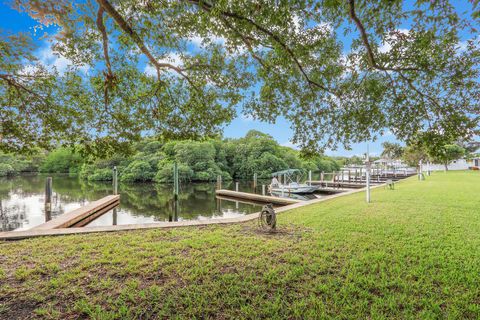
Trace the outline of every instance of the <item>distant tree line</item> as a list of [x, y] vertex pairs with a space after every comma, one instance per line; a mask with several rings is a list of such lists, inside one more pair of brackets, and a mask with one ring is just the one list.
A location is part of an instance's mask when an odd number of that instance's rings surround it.
[[[245, 137], [237, 139], [211, 139], [203, 141], [186, 140], [162, 142], [154, 138], [146, 138], [134, 145], [131, 156], [119, 155], [92, 161], [85, 160], [79, 153], [70, 148], [58, 148], [47, 154], [40, 152], [33, 159], [27, 170], [14, 165], [18, 157], [5, 154], [0, 162], [0, 174], [3, 165], [9, 165], [9, 172], [2, 175], [8, 175], [26, 171], [78, 174], [82, 179], [93, 181], [107, 181], [112, 179], [112, 168], [117, 165], [120, 181], [153, 181], [161, 183], [172, 181], [174, 162], [178, 165], [180, 179], [184, 181], [214, 181], [220, 175], [224, 180], [252, 178], [255, 172], [259, 178], [269, 178], [272, 172], [290, 168], [301, 168], [305, 173], [309, 170], [331, 172], [339, 169], [345, 161], [321, 155], [305, 158], [301, 156], [300, 152], [289, 147], [279, 145], [270, 135], [253, 130], [247, 133]], [[21, 156], [28, 162], [27, 156]]]

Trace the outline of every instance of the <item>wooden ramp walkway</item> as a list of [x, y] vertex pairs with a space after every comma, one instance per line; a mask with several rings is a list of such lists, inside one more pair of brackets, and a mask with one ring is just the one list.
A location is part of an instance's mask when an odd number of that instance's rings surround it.
[[221, 190], [216, 190], [216, 195], [225, 196], [233, 198], [243, 199], [265, 203], [270, 203], [280, 205], [287, 205], [299, 203], [304, 202], [301, 200], [289, 198], [283, 198], [271, 196], [267, 196], [256, 194], [243, 192], [239, 192], [231, 190], [219, 189]]
[[117, 206], [119, 203], [120, 195], [111, 195], [90, 203], [82, 207], [61, 215], [47, 222], [30, 229], [31, 230], [47, 230], [61, 228], [67, 228], [77, 226], [82, 226], [93, 220], [93, 219]]

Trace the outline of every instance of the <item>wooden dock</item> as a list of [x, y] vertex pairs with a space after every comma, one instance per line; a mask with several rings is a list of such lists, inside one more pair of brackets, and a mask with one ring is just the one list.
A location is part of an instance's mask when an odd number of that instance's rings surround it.
[[267, 196], [256, 194], [243, 192], [239, 192], [231, 190], [219, 189], [221, 190], [216, 190], [216, 195], [224, 196], [232, 198], [244, 199], [248, 200], [255, 201], [262, 203], [270, 203], [280, 205], [287, 205], [304, 202], [297, 199], [287, 198], [283, 198], [271, 196]]
[[116, 207], [119, 203], [120, 195], [111, 195], [90, 203], [85, 206], [63, 214], [47, 222], [30, 229], [31, 230], [48, 230], [53, 229], [75, 227], [79, 227], [85, 225], [100, 215]]

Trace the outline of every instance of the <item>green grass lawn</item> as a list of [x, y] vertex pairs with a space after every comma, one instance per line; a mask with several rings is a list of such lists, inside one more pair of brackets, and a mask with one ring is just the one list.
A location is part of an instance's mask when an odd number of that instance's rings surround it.
[[0, 319], [37, 317], [50, 319], [79, 318], [114, 319], [144, 318], [207, 318], [296, 319], [317, 318], [364, 319], [396, 318], [401, 319], [480, 318], [480, 172], [450, 172], [434, 174], [425, 181], [418, 181], [414, 177], [397, 184], [394, 191], [381, 188], [372, 191], [372, 204], [364, 204], [364, 192], [283, 213], [279, 216], [279, 231], [274, 234], [266, 234], [258, 230], [256, 221], [237, 225], [198, 227], [40, 238], [15, 242], [0, 243]]

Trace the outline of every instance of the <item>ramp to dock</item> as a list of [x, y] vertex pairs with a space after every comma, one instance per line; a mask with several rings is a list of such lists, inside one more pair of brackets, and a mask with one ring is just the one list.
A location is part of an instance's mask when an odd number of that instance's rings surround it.
[[102, 214], [118, 205], [120, 197], [119, 195], [111, 195], [90, 203], [82, 207], [61, 215], [47, 222], [30, 229], [31, 230], [47, 230], [61, 228], [68, 228], [74, 226], [80, 226], [85, 224], [85, 220], [87, 223], [92, 220], [92, 216], [96, 217], [100, 214]]
[[271, 196], [267, 196], [256, 194], [243, 192], [239, 192], [231, 190], [220, 189], [215, 191], [217, 195], [225, 196], [233, 198], [243, 199], [261, 202], [264, 203], [270, 203], [280, 205], [287, 205], [299, 203], [304, 202], [301, 200], [289, 198], [283, 198]]

